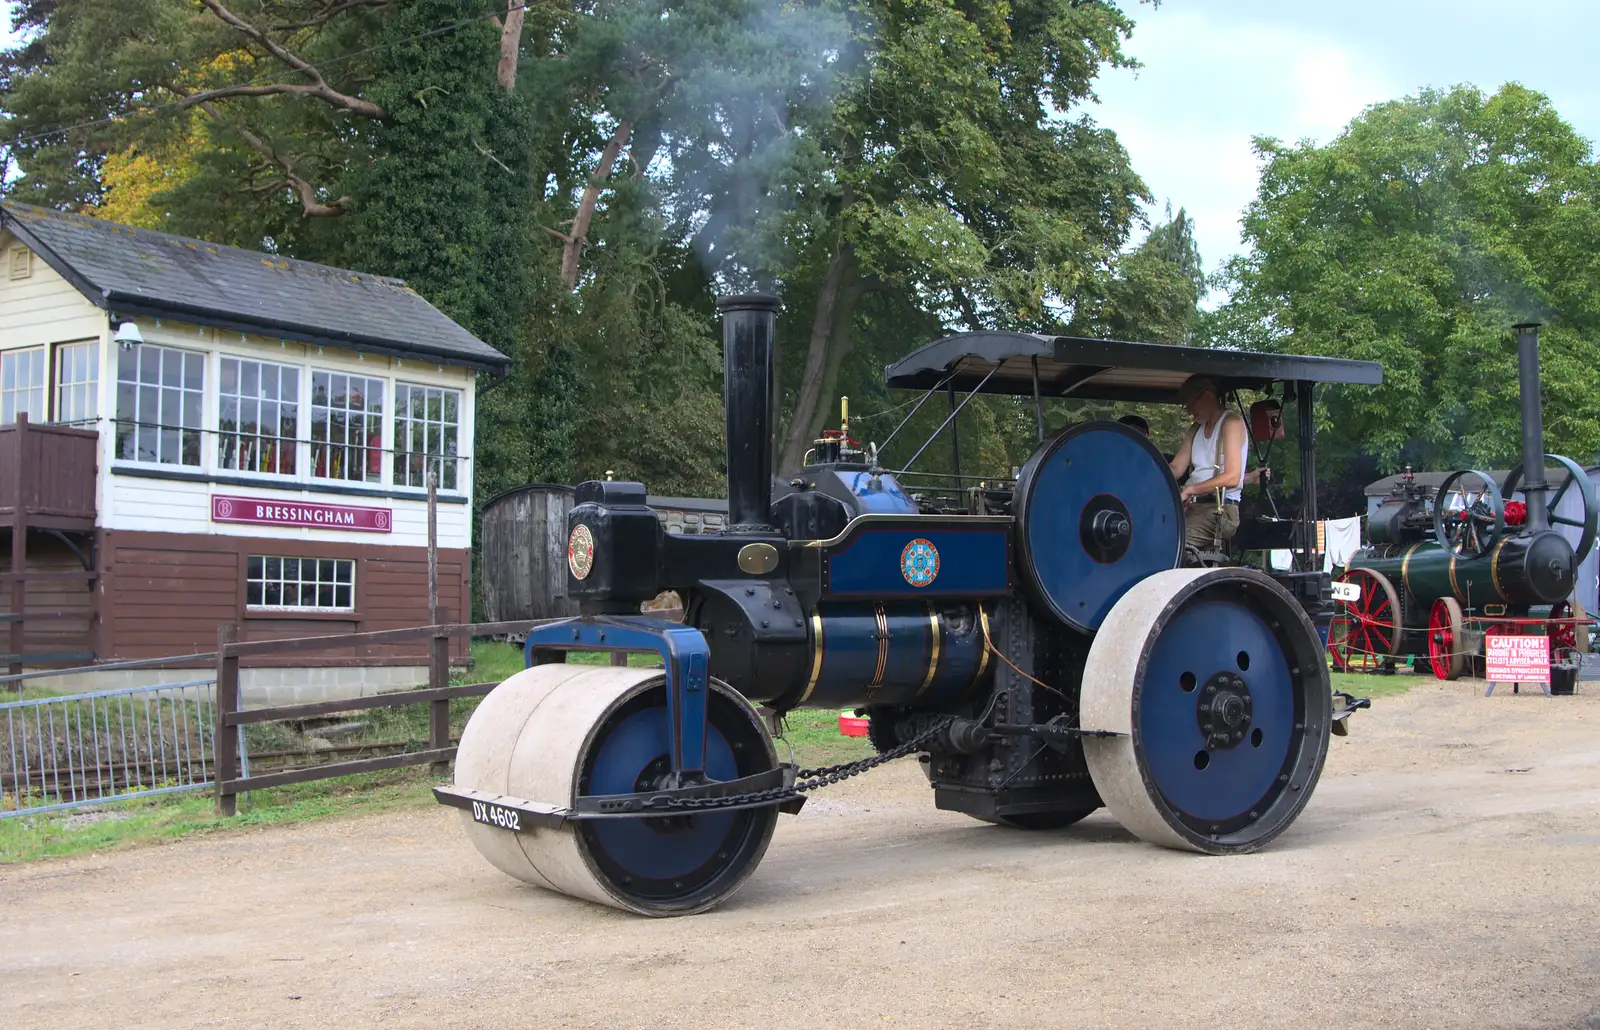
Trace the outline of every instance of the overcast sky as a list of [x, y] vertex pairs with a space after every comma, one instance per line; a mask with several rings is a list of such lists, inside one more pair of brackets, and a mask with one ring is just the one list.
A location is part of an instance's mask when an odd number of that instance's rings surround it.
[[1586, 0], [1341, 0], [1337, 3], [1284, 0], [1165, 0], [1158, 6], [1128, 4], [1137, 25], [1127, 51], [1146, 66], [1136, 71], [1115, 70], [1102, 75], [1092, 116], [1118, 134], [1157, 201], [1153, 214], [1160, 216], [1168, 199], [1194, 216], [1199, 247], [1208, 271], [1241, 248], [1239, 214], [1254, 196], [1258, 166], [1251, 148], [1252, 135], [1272, 136], [1291, 143], [1308, 137], [1324, 144], [1368, 104], [1412, 94], [1424, 87], [1469, 83], [1490, 92], [1512, 80], [1548, 95], [1561, 115], [1590, 141], [1600, 136], [1600, 86], [1593, 69], [1595, 39], [1600, 28], [1600, 1]]
[[[1119, 135], [1156, 199], [1154, 215], [1159, 217], [1167, 200], [1195, 217], [1199, 247], [1209, 271], [1241, 248], [1238, 217], [1253, 196], [1258, 171], [1249, 140], [1255, 135], [1326, 142], [1368, 104], [1407, 95], [1423, 87], [1470, 83], [1489, 91], [1514, 80], [1549, 95], [1559, 113], [1591, 141], [1600, 136], [1600, 81], [1589, 68], [1600, 27], [1600, 0], [1341, 0], [1337, 3], [1290, 0], [1163, 0], [1160, 6], [1124, 0], [1137, 25], [1127, 50], [1146, 66], [1138, 71], [1114, 70], [1102, 76], [1092, 115]], [[5, 14], [0, 30], [9, 29], [11, 2], [0, 0]]]

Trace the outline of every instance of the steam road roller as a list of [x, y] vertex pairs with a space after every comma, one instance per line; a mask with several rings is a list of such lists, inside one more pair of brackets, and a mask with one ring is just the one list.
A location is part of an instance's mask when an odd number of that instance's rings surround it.
[[[558, 892], [652, 917], [704, 911], [731, 895], [761, 862], [780, 814], [798, 812], [809, 792], [900, 756], [917, 756], [939, 808], [1027, 831], [1067, 827], [1102, 806], [1145, 842], [1215, 856], [1258, 850], [1291, 825], [1316, 788], [1331, 732], [1365, 701], [1332, 694], [1317, 621], [1331, 617], [1331, 583], [1314, 548], [1315, 490], [1305, 490], [1300, 512], [1252, 519], [1230, 546], [1294, 549], [1294, 568], [1270, 573], [1185, 549], [1185, 505], [1163, 452], [1136, 427], [1097, 419], [1046, 430], [1046, 402], [1058, 398], [1176, 404], [1189, 377], [1206, 375], [1231, 402], [1256, 393], [1280, 414], [1285, 400], [1298, 405], [1302, 481], [1315, 484], [1311, 404], [1317, 384], [1378, 384], [1375, 363], [1004, 332], [955, 334], [928, 344], [885, 370], [889, 389], [920, 391], [904, 421], [879, 444], [854, 442], [848, 419], [820, 436], [802, 467], [773, 474], [775, 297], [737, 296], [720, 300], [725, 364], [728, 527], [721, 534], [667, 534], [638, 482], [583, 482], [568, 517], [568, 589], [583, 614], [534, 626], [526, 639], [526, 668], [487, 695], [463, 731], [452, 785], [436, 788], [438, 801], [460, 808], [466, 831], [485, 858], [512, 877]], [[963, 474], [955, 417], [980, 393], [1032, 401], [1038, 444], [1025, 464], [999, 476]], [[857, 763], [805, 770], [780, 756], [772, 732], [784, 713], [806, 707], [863, 712], [877, 753]], [[653, 669], [565, 663], [571, 651], [645, 652], [660, 659]], [[936, 397], [950, 412], [920, 447], [898, 435]], [[667, 590], [683, 598], [681, 621], [640, 611]], [[950, 471], [920, 472], [915, 466], [948, 434]], [[1270, 446], [1283, 426], [1260, 418], [1250, 446]]]

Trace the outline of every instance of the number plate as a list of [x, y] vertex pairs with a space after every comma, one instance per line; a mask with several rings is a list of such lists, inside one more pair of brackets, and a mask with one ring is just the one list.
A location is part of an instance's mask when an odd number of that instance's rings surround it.
[[489, 802], [484, 802], [473, 800], [471, 804], [471, 813], [474, 821], [514, 832], [522, 832], [521, 814], [517, 810]]
[[1334, 582], [1332, 586], [1332, 597], [1336, 600], [1347, 602], [1356, 602], [1360, 600], [1361, 594], [1361, 588], [1359, 584], [1354, 582]]

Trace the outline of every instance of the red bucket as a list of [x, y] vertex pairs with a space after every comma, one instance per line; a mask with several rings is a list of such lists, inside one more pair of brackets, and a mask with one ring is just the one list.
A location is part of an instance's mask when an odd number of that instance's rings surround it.
[[839, 731], [842, 735], [852, 737], [862, 737], [867, 735], [869, 722], [868, 718], [856, 716], [853, 710], [842, 710], [839, 716]]

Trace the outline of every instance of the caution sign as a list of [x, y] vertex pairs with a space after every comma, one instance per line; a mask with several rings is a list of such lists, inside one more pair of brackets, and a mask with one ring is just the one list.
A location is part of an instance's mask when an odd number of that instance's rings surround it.
[[1544, 635], [1491, 635], [1485, 637], [1486, 659], [1486, 679], [1492, 682], [1529, 683], [1550, 684], [1550, 639]]

